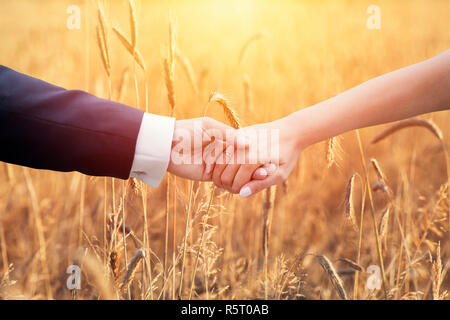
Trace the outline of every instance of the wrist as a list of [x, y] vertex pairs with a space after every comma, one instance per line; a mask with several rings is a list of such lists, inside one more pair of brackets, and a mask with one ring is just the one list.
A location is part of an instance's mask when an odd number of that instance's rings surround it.
[[336, 108], [333, 104], [332, 100], [329, 99], [318, 104], [305, 108], [293, 113], [285, 118], [286, 120], [286, 127], [292, 128], [290, 130], [295, 137], [297, 147], [303, 150], [309, 146], [332, 137], [341, 133], [341, 124], [335, 120], [336, 116], [333, 112]]
[[291, 114], [284, 118], [280, 119], [280, 130], [285, 132], [285, 136], [289, 137], [292, 141], [292, 143], [297, 150], [303, 150], [312, 144], [309, 134], [305, 131], [305, 127], [304, 122], [305, 120], [300, 110]]

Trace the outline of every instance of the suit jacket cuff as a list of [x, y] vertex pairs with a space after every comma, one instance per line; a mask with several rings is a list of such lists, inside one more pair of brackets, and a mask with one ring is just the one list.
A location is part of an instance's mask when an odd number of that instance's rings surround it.
[[130, 177], [136, 178], [153, 187], [157, 187], [161, 182], [168, 167], [171, 151], [175, 120], [174, 118], [161, 116], [147, 113], [144, 113], [137, 140], [134, 158], [130, 174]]

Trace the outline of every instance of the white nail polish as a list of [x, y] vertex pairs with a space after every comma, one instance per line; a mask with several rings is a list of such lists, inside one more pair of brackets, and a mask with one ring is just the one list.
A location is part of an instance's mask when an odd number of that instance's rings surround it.
[[263, 168], [260, 168], [258, 172], [259, 175], [263, 177], [267, 176], [268, 174], [267, 170]]
[[265, 169], [267, 169], [267, 173], [270, 174], [274, 173], [276, 171], [277, 167], [275, 164], [271, 163], [270, 163], [268, 167]]
[[245, 198], [251, 195], [252, 192], [251, 191], [250, 187], [247, 186], [247, 187], [242, 188], [240, 191], [240, 197]]

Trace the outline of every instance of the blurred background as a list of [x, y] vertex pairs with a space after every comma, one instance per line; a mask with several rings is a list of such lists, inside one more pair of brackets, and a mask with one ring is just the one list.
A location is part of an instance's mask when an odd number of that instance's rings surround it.
[[[28, 169], [0, 163], [0, 299], [95, 299], [102, 298], [139, 299], [257, 299], [340, 299], [342, 295], [316, 255], [325, 255], [332, 265], [349, 299], [421, 299], [444, 298], [448, 286], [448, 205], [445, 149], [450, 131], [448, 112], [424, 115], [443, 131], [443, 143], [424, 128], [407, 128], [377, 144], [371, 144], [371, 140], [390, 125], [359, 130], [370, 183], [374, 184], [379, 180], [368, 159], [375, 158], [384, 172], [391, 195], [373, 191], [374, 218], [371, 211], [363, 179], [355, 179], [352, 199], [357, 221], [356, 231], [345, 217], [346, 188], [352, 174], [365, 177], [356, 132], [349, 132], [333, 140], [317, 144], [304, 151], [286, 183], [248, 199], [216, 191], [210, 183], [194, 183], [168, 175], [158, 188], [147, 187], [138, 182]], [[62, 1], [0, 0], [0, 64], [68, 89], [78, 89], [161, 115], [170, 115], [163, 63], [170, 46], [169, 24], [173, 27], [176, 52], [174, 80], [177, 119], [202, 116], [211, 91], [218, 91], [226, 97], [245, 125], [275, 120], [299, 109], [312, 105], [379, 75], [426, 59], [450, 48], [450, 2], [445, 0], [381, 1], [277, 1], [273, 0], [135, 1], [136, 48], [147, 66], [143, 71], [111, 28], [116, 28], [130, 40], [130, 1]], [[384, 265], [386, 290], [371, 290], [368, 286], [367, 266], [380, 265], [379, 248]], [[105, 70], [96, 30], [100, 23], [99, 7], [105, 18], [106, 40], [110, 64], [110, 77]], [[73, 264], [82, 266], [81, 289], [68, 289], [66, 268]], [[380, 29], [369, 29], [367, 8], [372, 5], [379, 7]], [[222, 108], [217, 106], [208, 108], [208, 115], [225, 122]], [[373, 224], [386, 228], [377, 245]], [[330, 160], [330, 143], [334, 144], [334, 161]], [[359, 267], [353, 266], [342, 258], [352, 260]], [[80, 28], [69, 29], [77, 20]], [[130, 265], [135, 255], [136, 266]]]

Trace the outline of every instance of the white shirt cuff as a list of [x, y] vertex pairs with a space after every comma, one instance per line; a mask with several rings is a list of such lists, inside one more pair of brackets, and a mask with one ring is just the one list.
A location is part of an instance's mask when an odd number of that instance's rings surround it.
[[136, 144], [135, 154], [130, 174], [130, 177], [136, 178], [153, 187], [157, 187], [161, 182], [168, 167], [171, 151], [175, 120], [174, 118], [167, 117], [146, 113], [144, 113]]

